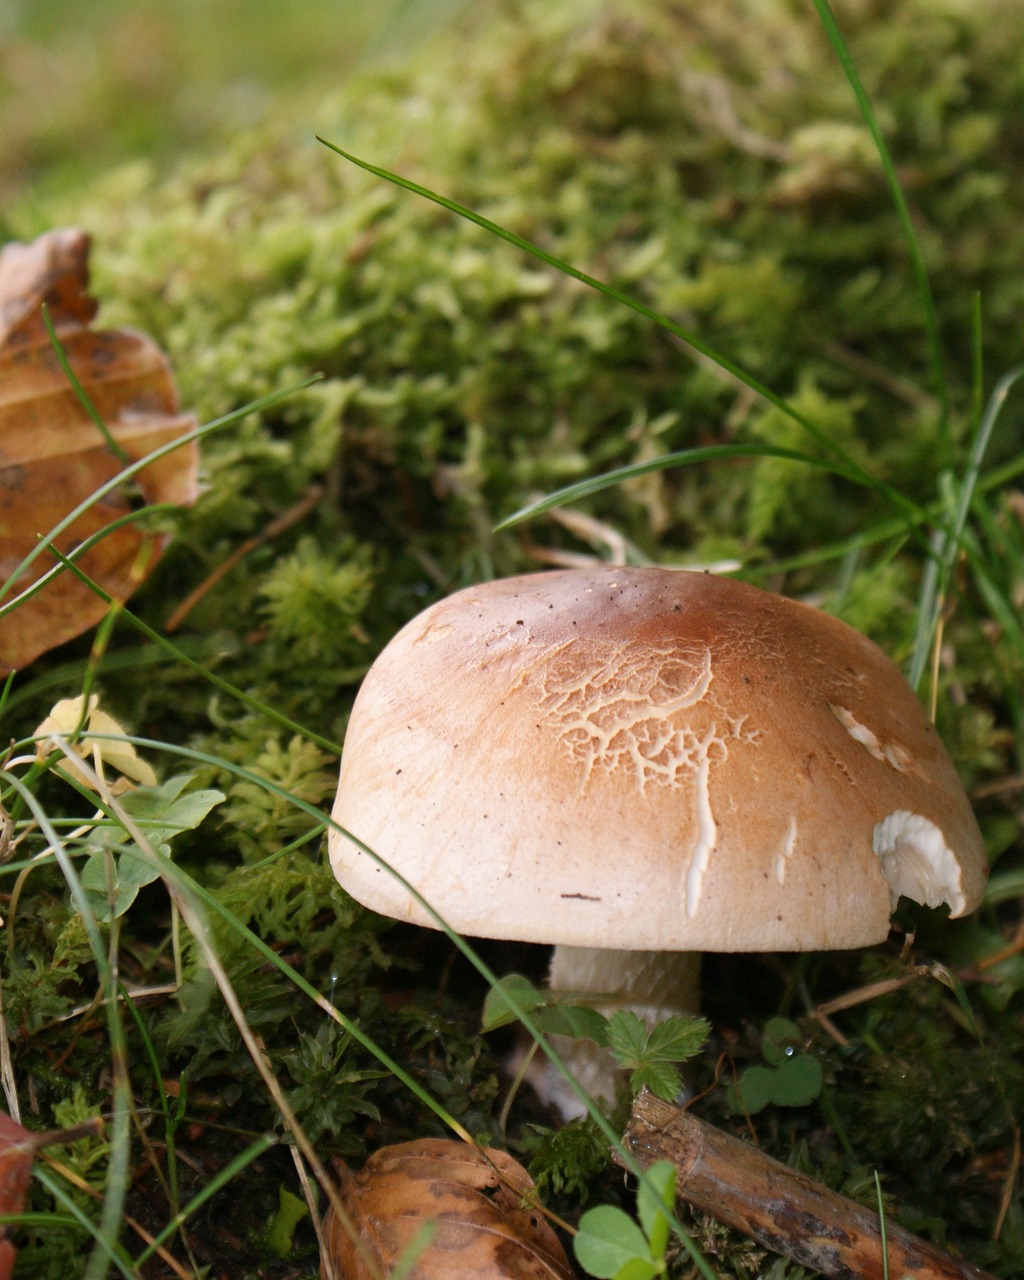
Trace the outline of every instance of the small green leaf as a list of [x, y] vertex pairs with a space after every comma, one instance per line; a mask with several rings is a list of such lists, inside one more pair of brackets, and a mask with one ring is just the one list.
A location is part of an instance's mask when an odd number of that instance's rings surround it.
[[594, 1010], [584, 1006], [554, 1004], [534, 1013], [533, 1020], [542, 1032], [549, 1035], [563, 1035], [575, 1040], [589, 1039], [602, 1046], [608, 1044], [608, 1021], [606, 1017]]
[[[82, 870], [82, 884], [97, 920], [106, 922], [123, 915], [134, 902], [140, 888], [158, 879], [162, 870], [149, 853], [135, 845], [127, 828], [117, 822], [109, 821], [97, 825], [84, 841], [91, 852]], [[171, 856], [170, 842], [182, 831], [197, 828], [215, 805], [224, 801], [224, 794], [216, 790], [202, 790], [181, 794], [193, 780], [193, 774], [176, 775], [159, 785], [137, 787], [120, 797], [120, 805], [138, 827], [158, 858]]]
[[737, 1081], [730, 1085], [727, 1094], [727, 1103], [731, 1112], [753, 1115], [759, 1112], [772, 1101], [772, 1089], [774, 1077], [774, 1069], [759, 1065], [754, 1065], [746, 1069]]
[[773, 1017], [766, 1023], [762, 1037], [762, 1054], [768, 1065], [777, 1066], [793, 1056], [802, 1039], [799, 1028], [791, 1020], [781, 1017]]
[[662, 1266], [650, 1259], [640, 1258], [634, 1258], [624, 1265], [615, 1275], [615, 1280], [652, 1280], [664, 1270]]
[[677, 1016], [669, 1017], [649, 1031], [639, 1017], [629, 1010], [618, 1010], [608, 1020], [608, 1045], [620, 1066], [631, 1071], [631, 1087], [635, 1093], [646, 1087], [662, 1099], [671, 1100], [679, 1093], [681, 1086], [680, 1074], [673, 1064], [691, 1057], [700, 1050], [709, 1032], [708, 1024], [702, 1019]]
[[[526, 978], [517, 974], [510, 974], [503, 978], [489, 991], [484, 1003], [482, 1018], [482, 1031], [488, 1032], [517, 1021], [521, 1012], [529, 1013], [541, 1007], [545, 1001], [544, 995]], [[509, 994], [515, 1002], [515, 1011], [510, 1005], [508, 999]]]
[[639, 1187], [637, 1199], [638, 1216], [643, 1229], [647, 1236], [652, 1257], [659, 1260], [663, 1258], [669, 1241], [671, 1228], [668, 1212], [674, 1208], [677, 1168], [668, 1160], [660, 1160], [647, 1169]]
[[82, 869], [81, 882], [87, 898], [97, 920], [107, 922], [124, 914], [135, 900], [140, 888], [156, 880], [160, 874], [160, 869], [150, 859], [126, 853], [118, 857], [110, 853], [96, 853], [89, 857]]
[[797, 1106], [805, 1106], [819, 1096], [823, 1082], [823, 1070], [818, 1060], [809, 1054], [801, 1054], [785, 1061], [774, 1073], [774, 1080], [772, 1084], [771, 1100], [778, 1105]]
[[[621, 1209], [611, 1206], [599, 1206], [583, 1214], [574, 1243], [574, 1252], [581, 1266], [591, 1275], [601, 1280], [614, 1280], [627, 1265], [637, 1260], [650, 1261], [649, 1247], [647, 1240], [637, 1223]], [[649, 1275], [658, 1274], [656, 1265]]]
[[298, 1223], [309, 1213], [305, 1201], [292, 1194], [284, 1186], [280, 1186], [278, 1207], [268, 1226], [267, 1243], [272, 1252], [279, 1257], [285, 1257], [292, 1251], [294, 1233]]
[[770, 1103], [781, 1106], [806, 1106], [819, 1095], [823, 1082], [823, 1071], [819, 1061], [809, 1054], [801, 1054], [785, 1059], [778, 1068], [757, 1065], [747, 1068], [736, 1084], [730, 1087], [727, 1093], [727, 1102], [731, 1111], [755, 1115]]

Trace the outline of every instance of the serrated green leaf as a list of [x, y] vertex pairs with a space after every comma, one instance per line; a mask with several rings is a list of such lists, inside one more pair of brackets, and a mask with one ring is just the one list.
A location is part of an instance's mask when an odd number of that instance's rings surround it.
[[710, 1026], [705, 1019], [694, 1017], [672, 1016], [657, 1024], [651, 1031], [648, 1037], [645, 1053], [647, 1059], [669, 1062], [682, 1062], [696, 1055], [703, 1047], [710, 1033]]
[[637, 1201], [638, 1217], [648, 1240], [652, 1257], [656, 1259], [663, 1259], [671, 1231], [668, 1213], [674, 1208], [677, 1168], [668, 1160], [659, 1160], [647, 1169], [638, 1189]]
[[635, 1069], [645, 1064], [649, 1033], [642, 1020], [632, 1011], [619, 1009], [608, 1018], [608, 1046], [621, 1067], [628, 1069]]
[[581, 1266], [591, 1275], [601, 1280], [614, 1280], [626, 1266], [635, 1261], [649, 1259], [649, 1248], [647, 1240], [637, 1223], [621, 1209], [613, 1206], [599, 1206], [583, 1214], [574, 1243], [574, 1252]]
[[681, 1074], [675, 1066], [666, 1062], [650, 1061], [644, 1063], [631, 1073], [630, 1086], [635, 1095], [646, 1087], [650, 1092], [667, 1101], [672, 1101], [677, 1098], [682, 1088]]
[[[544, 994], [522, 975], [510, 974], [503, 978], [489, 991], [484, 1003], [482, 1018], [482, 1031], [488, 1032], [517, 1021], [520, 1012], [531, 1012], [541, 1007], [545, 1001]], [[515, 1010], [510, 1006], [508, 998], [510, 994], [515, 1003]]]

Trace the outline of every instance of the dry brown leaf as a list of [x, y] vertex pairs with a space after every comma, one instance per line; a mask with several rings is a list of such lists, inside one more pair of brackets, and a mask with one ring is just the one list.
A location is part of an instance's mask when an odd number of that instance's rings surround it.
[[[124, 467], [81, 404], [60, 365], [43, 323], [42, 304], [46, 302], [54, 329], [76, 375], [120, 449], [133, 462], [195, 428], [194, 416], [180, 413], [179, 397], [166, 359], [151, 338], [131, 330], [93, 330], [89, 326], [98, 306], [87, 293], [89, 237], [78, 229], [53, 230], [29, 244], [11, 243], [0, 250], [0, 589], [42, 536]], [[95, 625], [107, 610], [104, 601], [66, 571], [0, 620], [0, 676]], [[136, 487], [145, 503], [192, 504], [197, 496], [198, 451], [194, 441], [144, 468], [135, 478], [94, 504], [55, 540], [63, 555], [133, 508]], [[83, 571], [120, 602], [127, 598], [156, 562], [166, 537], [144, 532], [131, 522], [103, 539], [77, 561]], [[2, 602], [7, 603], [58, 562], [46, 551], [7, 590]]]
[[[26, 1130], [6, 1114], [0, 1112], [0, 1215], [18, 1214], [22, 1211], [36, 1152], [46, 1146], [59, 1142], [67, 1142], [98, 1131], [102, 1123], [96, 1119], [70, 1130], [39, 1134]], [[0, 1280], [11, 1280], [16, 1260], [16, 1250], [6, 1235], [7, 1227], [0, 1224]]]
[[[530, 1202], [533, 1185], [524, 1169], [506, 1153], [445, 1139], [424, 1139], [383, 1148], [371, 1156], [359, 1174], [353, 1174], [337, 1160], [341, 1200], [362, 1246], [362, 1256], [344, 1223], [330, 1209], [324, 1223], [325, 1248], [337, 1280], [370, 1280], [389, 1275], [426, 1222], [437, 1223], [432, 1238], [406, 1275], [409, 1280], [570, 1280], [573, 1274], [557, 1236], [542, 1215]], [[330, 1275], [325, 1261], [320, 1275]]]
[[[21, 1211], [31, 1174], [32, 1165], [37, 1145], [37, 1136], [26, 1130], [7, 1115], [0, 1113], [0, 1213], [13, 1214]], [[0, 1227], [0, 1280], [11, 1280], [17, 1251], [6, 1237], [6, 1227]]]

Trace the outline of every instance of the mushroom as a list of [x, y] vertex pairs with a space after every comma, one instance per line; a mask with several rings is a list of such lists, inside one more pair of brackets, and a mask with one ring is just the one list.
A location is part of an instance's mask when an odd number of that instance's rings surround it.
[[[649, 1020], [696, 1007], [699, 951], [854, 949], [884, 940], [899, 896], [962, 916], [980, 902], [988, 869], [982, 838], [957, 773], [911, 687], [877, 646], [834, 616], [735, 580], [676, 569], [599, 567], [523, 575], [464, 589], [432, 605], [404, 627], [377, 658], [358, 693], [346, 737], [333, 820], [403, 875], [457, 932], [555, 945], [550, 981], [560, 989], [610, 994]], [[355, 898], [382, 914], [428, 926], [436, 923], [387, 869], [334, 829], [328, 842], [335, 875]], [[588, 1088], [606, 1095], [612, 1086], [599, 1073]]]

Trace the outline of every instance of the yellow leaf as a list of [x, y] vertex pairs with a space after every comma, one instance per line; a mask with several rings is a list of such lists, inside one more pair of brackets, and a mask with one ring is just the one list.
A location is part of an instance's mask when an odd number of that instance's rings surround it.
[[[87, 709], [82, 696], [59, 701], [35, 731], [38, 758], [43, 761], [51, 754], [52, 744], [49, 740], [55, 736], [66, 739], [85, 723], [86, 732], [77, 742], [68, 744], [69, 749], [80, 758], [89, 761], [97, 774], [105, 778], [107, 768], [120, 775], [111, 786], [112, 793], [118, 794], [130, 788], [133, 782], [151, 786], [156, 784], [156, 776], [150, 765], [140, 757], [130, 742], [113, 740], [106, 735], [125, 738], [125, 730], [113, 717], [98, 708], [98, 695], [90, 695]], [[68, 758], [64, 767], [82, 784], [92, 790], [97, 789], [93, 781]]]

